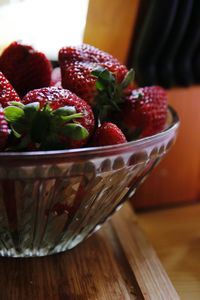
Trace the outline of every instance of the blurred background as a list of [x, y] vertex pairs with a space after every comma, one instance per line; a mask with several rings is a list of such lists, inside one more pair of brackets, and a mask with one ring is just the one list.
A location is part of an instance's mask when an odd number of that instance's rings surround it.
[[83, 39], [84, 30], [86, 21], [88, 5], [89, 0], [59, 0], [55, 1], [43, 0], [0, 0], [0, 34], [1, 38], [0, 45], [1, 48], [13, 41], [21, 41], [24, 43], [30, 44], [44, 53], [52, 60], [56, 60], [58, 51], [62, 46], [71, 44], [72, 45], [80, 44]]
[[44, 52], [52, 61], [56, 61], [58, 51], [62, 46], [77, 45], [83, 42], [91, 44], [110, 53], [129, 67], [133, 67], [136, 72], [136, 82], [138, 86], [159, 84], [168, 89], [169, 103], [179, 112], [181, 120], [181, 127], [177, 142], [168, 155], [160, 164], [137, 192], [132, 201], [138, 210], [179, 205], [185, 203], [193, 203], [200, 200], [200, 92], [200, 0], [170, 0], [166, 1], [154, 0], [72, 0], [59, 0], [55, 1], [39, 0], [0, 0], [0, 46], [1, 50], [15, 39], [32, 45], [37, 49]]

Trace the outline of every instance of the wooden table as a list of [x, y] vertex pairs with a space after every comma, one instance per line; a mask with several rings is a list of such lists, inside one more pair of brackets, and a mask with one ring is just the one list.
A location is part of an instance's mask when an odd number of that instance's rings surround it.
[[180, 296], [181, 300], [200, 300], [200, 204], [193, 205], [171, 209], [166, 209], [159, 211], [139, 214], [138, 218], [140, 227], [142, 227], [146, 235], [151, 242], [167, 273], [177, 291]]
[[[0, 259], [0, 299], [5, 300], [45, 300], [43, 299], [54, 300], [74, 299], [81, 300], [121, 300], [132, 299], [173, 300], [180, 299], [170, 281], [155, 252], [139, 227], [136, 218], [130, 205], [126, 204], [103, 228], [73, 250], [57, 255], [41, 258], [29, 258], [25, 259], [3, 258]], [[140, 217], [145, 228], [145, 217]]]

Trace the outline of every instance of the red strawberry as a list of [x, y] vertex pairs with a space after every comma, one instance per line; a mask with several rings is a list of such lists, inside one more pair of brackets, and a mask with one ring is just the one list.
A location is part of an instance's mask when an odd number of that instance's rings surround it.
[[91, 74], [93, 70], [100, 66], [102, 68], [111, 72], [114, 76], [117, 82], [117, 83], [121, 83], [127, 73], [127, 68], [123, 65], [115, 58], [109, 54], [102, 51], [92, 46], [83, 44], [83, 45], [76, 47], [68, 47], [62, 48], [59, 52], [59, 60], [61, 68], [62, 78], [62, 86], [69, 89], [88, 102], [92, 105], [94, 105], [94, 98], [97, 94], [96, 85], [97, 78]]
[[83, 100], [71, 92], [61, 88], [49, 87], [31, 91], [23, 98], [22, 103], [15, 102], [5, 108], [4, 112], [11, 129], [11, 135], [12, 145], [9, 146], [10, 150], [47, 150], [77, 148], [86, 144], [92, 133], [94, 128], [94, 118], [93, 113], [89, 105]]
[[44, 87], [50, 85], [52, 68], [51, 64], [47, 58], [44, 54], [35, 50], [31, 46], [23, 45], [17, 42], [13, 42], [12, 44], [5, 49], [0, 58], [0, 69], [11, 83], [16, 90], [20, 96], [24, 96], [28, 91], [38, 88]]
[[[93, 46], [87, 44], [83, 44], [78, 46], [72, 47], [64, 47], [60, 50], [59, 55], [59, 59], [61, 63], [65, 62], [66, 61], [70, 62], [71, 61], [81, 61], [97, 63], [114, 62], [112, 63], [120, 64], [118, 60], [111, 55]], [[124, 68], [126, 68], [125, 65]]]
[[120, 123], [125, 130], [127, 131], [129, 136], [139, 135], [143, 137], [155, 134], [163, 130], [166, 122], [167, 114], [167, 97], [166, 93], [164, 89], [158, 86], [153, 86], [147, 87], [140, 88], [133, 90], [127, 98], [122, 107], [120, 116], [121, 120]]
[[14, 89], [11, 85], [10, 83], [5, 77], [2, 73], [1, 71], [0, 73], [0, 105], [1, 103], [2, 107], [5, 107], [10, 104], [7, 102], [14, 101], [21, 101], [19, 97]]
[[8, 137], [9, 135], [9, 131], [8, 124], [5, 118], [2, 106], [0, 104], [0, 150], [2, 151], [4, 149], [7, 142]]
[[[89, 105], [83, 100], [68, 90], [60, 88], [53, 87], [49, 87], [30, 91], [22, 100], [23, 104], [29, 104], [34, 102], [39, 103], [40, 109], [45, 110], [45, 116], [46, 120], [40, 120], [40, 116], [35, 126], [37, 126], [40, 132], [40, 138], [37, 140], [44, 139], [44, 141], [40, 142], [44, 148], [51, 148], [54, 143], [56, 148], [57, 146], [67, 148], [77, 148], [85, 145], [90, 136], [93, 132], [94, 126], [94, 118], [93, 113]], [[48, 103], [48, 108], [49, 109], [45, 108]], [[47, 109], [49, 112], [49, 114], [47, 113]], [[40, 128], [41, 125], [44, 128]]]
[[62, 87], [61, 82], [61, 71], [59, 67], [55, 68], [54, 68], [51, 75], [51, 86]]
[[119, 144], [128, 142], [127, 141], [126, 138], [121, 130], [115, 124], [107, 122], [105, 122], [98, 128], [93, 138], [93, 140], [92, 145], [97, 146], [103, 146]]
[[62, 85], [64, 86], [92, 105], [94, 102], [94, 97], [96, 96], [97, 92], [95, 85], [96, 83], [96, 78], [91, 74], [93, 70], [97, 65], [93, 63], [81, 62], [75, 62], [67, 64], [66, 63], [66, 68], [67, 72], [62, 73]]

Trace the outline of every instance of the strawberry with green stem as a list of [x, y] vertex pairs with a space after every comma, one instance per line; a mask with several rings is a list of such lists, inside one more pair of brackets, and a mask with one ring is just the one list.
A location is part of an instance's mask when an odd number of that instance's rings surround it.
[[109, 54], [89, 45], [83, 45], [76, 47], [66, 47], [61, 49], [59, 53], [59, 58], [62, 76], [62, 85], [71, 90], [91, 104], [96, 115], [99, 119], [99, 124], [108, 121], [116, 123], [126, 134], [129, 140], [154, 134], [162, 130], [166, 122], [167, 110], [167, 97], [165, 91], [160, 87], [148, 87], [137, 89], [133, 89], [133, 84], [134, 74], [133, 70], [128, 71], [126, 67], [119, 63], [120, 62]]
[[159, 86], [153, 86], [134, 89], [129, 89], [130, 85], [133, 81], [134, 72], [131, 70], [127, 73], [123, 81], [119, 84], [113, 74], [102, 68], [98, 68], [92, 71], [92, 75], [96, 76], [96, 87], [97, 93], [94, 101], [95, 105], [94, 109], [99, 117], [101, 123], [107, 121], [111, 121], [117, 124], [125, 134], [128, 140], [131, 140], [136, 138], [149, 136], [157, 133], [163, 130], [166, 122], [167, 114], [167, 96], [165, 90]]
[[27, 94], [22, 101], [24, 103], [12, 102], [10, 103], [12, 104], [4, 109], [5, 115], [11, 129], [12, 135], [14, 142], [14, 146], [11, 146], [9, 150], [44, 150], [65, 149], [81, 147], [86, 144], [93, 131], [94, 125], [94, 117], [91, 109], [87, 103], [69, 91], [61, 88], [50, 87], [31, 91]]
[[119, 114], [119, 113], [123, 107], [125, 100], [127, 89], [133, 82], [134, 78], [134, 72], [132, 68], [125, 76], [122, 82], [118, 83], [115, 76], [107, 70], [101, 67], [96, 67], [98, 68], [93, 69], [92, 74], [96, 78], [95, 87], [97, 92], [95, 97], [93, 103], [94, 110], [98, 116], [100, 123], [111, 120], [115, 120], [115, 115]]
[[59, 60], [61, 68], [62, 80], [62, 86], [74, 92], [80, 97], [86, 101], [92, 106], [94, 106], [94, 99], [97, 94], [96, 85], [96, 77], [92, 75], [92, 71], [97, 68], [100, 67], [105, 69], [112, 73], [118, 83], [121, 83], [128, 71], [127, 68], [111, 55], [92, 46], [84, 44], [76, 47], [66, 47], [62, 48], [59, 52]]

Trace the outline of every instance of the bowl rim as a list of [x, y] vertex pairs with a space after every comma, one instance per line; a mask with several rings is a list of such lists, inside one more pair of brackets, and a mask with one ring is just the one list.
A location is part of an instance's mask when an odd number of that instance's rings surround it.
[[126, 143], [106, 146], [96, 147], [91, 147], [81, 148], [62, 150], [38, 151], [11, 152], [0, 152], [0, 160], [9, 159], [29, 159], [55, 158], [53, 157], [59, 158], [63, 157], [67, 158], [79, 155], [80, 156], [96, 156], [97, 153], [100, 156], [106, 156], [112, 153], [120, 153], [130, 151], [130, 149], [136, 149], [141, 147], [145, 144], [147, 146], [155, 143], [169, 135], [178, 129], [180, 122], [177, 112], [169, 105], [168, 110], [171, 116], [171, 120], [169, 125], [162, 131], [156, 134], [146, 137], [128, 142]]

